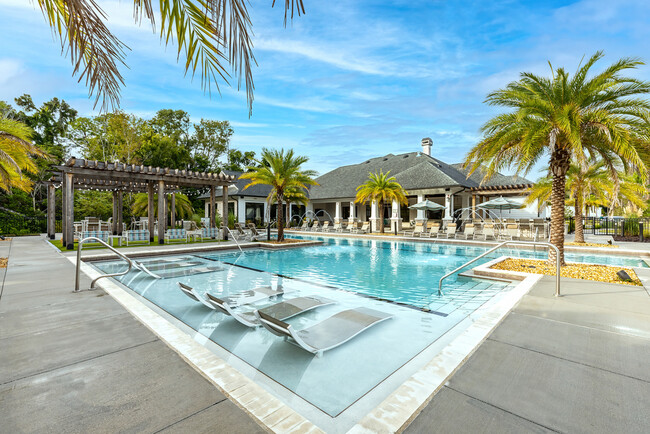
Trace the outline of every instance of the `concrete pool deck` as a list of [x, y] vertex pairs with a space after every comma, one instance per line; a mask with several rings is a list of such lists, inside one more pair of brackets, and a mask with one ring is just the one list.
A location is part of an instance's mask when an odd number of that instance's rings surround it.
[[[253, 432], [262, 430], [257, 424], [103, 291], [72, 293], [74, 266], [39, 237], [26, 237], [0, 243], [0, 256], [9, 256], [8, 269], [0, 269], [0, 279], [5, 279], [0, 293], [0, 418], [7, 432], [66, 431], [196, 431]], [[650, 429], [650, 417], [646, 410], [650, 398], [650, 372], [647, 368], [650, 352], [650, 297], [644, 289], [567, 279], [563, 279], [564, 298], [553, 298], [553, 278], [543, 278], [423, 409], [406, 431], [418, 432], [531, 431], [646, 432]]]

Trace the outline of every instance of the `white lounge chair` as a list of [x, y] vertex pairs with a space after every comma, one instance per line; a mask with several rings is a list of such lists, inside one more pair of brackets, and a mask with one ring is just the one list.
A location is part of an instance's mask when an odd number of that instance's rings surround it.
[[[242, 305], [252, 303], [284, 294], [284, 291], [281, 286], [274, 290], [271, 286], [266, 286], [264, 287], [258, 287], [253, 289], [237, 293], [221, 298], [221, 300], [228, 304], [232, 308]], [[211, 309], [215, 309], [215, 307], [211, 304], [196, 290], [192, 287], [180, 282], [178, 282], [181, 291], [190, 298], [203, 304]]]
[[367, 233], [369, 229], [369, 222], [365, 221], [367, 222], [363, 222], [362, 226], [359, 228], [354, 228], [349, 231], [352, 233]]
[[439, 238], [443, 237], [447, 238], [454, 237], [455, 239], [456, 233], [456, 224], [452, 222], [453, 223], [448, 224], [444, 232], [440, 233], [438, 236]]
[[424, 225], [422, 221], [418, 221], [415, 225], [413, 229], [414, 230], [406, 230], [402, 232], [403, 237], [404, 236], [418, 236], [422, 234], [424, 230]]
[[475, 230], [474, 224], [470, 223], [466, 223], [463, 232], [459, 233], [456, 233], [456, 238], [460, 237], [464, 239], [469, 239], [470, 235], [473, 239], [474, 238]]
[[[335, 301], [322, 297], [310, 296], [312, 297], [299, 297], [292, 299], [283, 301], [261, 309], [265, 314], [282, 321], [311, 310], [324, 306], [336, 303]], [[255, 314], [254, 310], [243, 312], [231, 306], [225, 301], [209, 293], [205, 293], [205, 298], [212, 308], [224, 314], [231, 316], [240, 323], [252, 328], [261, 326], [261, 322]]]
[[351, 309], [340, 312], [306, 329], [296, 331], [290, 324], [275, 318], [259, 310], [255, 312], [265, 329], [278, 336], [290, 338], [290, 342], [294, 343], [307, 351], [319, 356], [325, 351], [335, 348], [345, 343], [367, 329], [385, 320], [392, 318], [390, 314], [367, 308], [362, 307]]
[[440, 224], [438, 223], [433, 223], [435, 224], [428, 225], [428, 230], [423, 231], [420, 235], [421, 238], [425, 237], [432, 238], [436, 238], [440, 236], [441, 235], [440, 230]]

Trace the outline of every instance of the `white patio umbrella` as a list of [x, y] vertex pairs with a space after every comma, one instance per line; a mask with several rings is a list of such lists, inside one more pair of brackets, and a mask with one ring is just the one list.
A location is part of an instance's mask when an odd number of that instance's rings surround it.
[[524, 207], [523, 203], [519, 201], [510, 198], [498, 197], [500, 198], [493, 199], [478, 205], [479, 208], [497, 210], [497, 208], [500, 212], [500, 218], [501, 216], [501, 211], [505, 209], [507, 210], [516, 209], [520, 209]]
[[424, 210], [429, 210], [433, 211], [440, 210], [444, 210], [445, 208], [444, 206], [429, 200], [425, 200], [408, 207], [409, 209]]

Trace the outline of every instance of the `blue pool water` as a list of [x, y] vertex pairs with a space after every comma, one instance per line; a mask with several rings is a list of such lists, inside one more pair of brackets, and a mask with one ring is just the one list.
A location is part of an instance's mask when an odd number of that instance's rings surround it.
[[[445, 273], [483, 252], [484, 248], [437, 244], [313, 237], [323, 241], [322, 245], [274, 251], [261, 249], [161, 256], [142, 260], [148, 268], [164, 278], [157, 280], [135, 269], [119, 279], [121, 283], [229, 352], [235, 357], [330, 417], [336, 417], [366, 396], [377, 404], [388, 395], [380, 395], [378, 386], [423, 351], [439, 351], [470, 315], [473, 319], [478, 308], [507, 294], [513, 287], [501, 283], [454, 277], [445, 282], [443, 297], [436, 296], [438, 278]], [[393, 318], [366, 331], [344, 345], [317, 357], [261, 329], [251, 329], [188, 298], [178, 288], [179, 281], [191, 286], [201, 293], [209, 292], [220, 297], [261, 286], [284, 287], [286, 299], [300, 296], [317, 295], [333, 299], [336, 303], [295, 317], [287, 321], [297, 330], [311, 326], [343, 310], [363, 306], [391, 314]], [[579, 257], [568, 254], [567, 260], [634, 266], [644, 266], [638, 259], [589, 255]], [[105, 273], [123, 269], [123, 262], [108, 261], [93, 264]], [[263, 300], [239, 309], [253, 310], [267, 306], [275, 301]], [[547, 253], [528, 251], [519, 255], [544, 258]], [[282, 394], [269, 387], [270, 392], [282, 399]], [[286, 404], [293, 405], [291, 398]]]

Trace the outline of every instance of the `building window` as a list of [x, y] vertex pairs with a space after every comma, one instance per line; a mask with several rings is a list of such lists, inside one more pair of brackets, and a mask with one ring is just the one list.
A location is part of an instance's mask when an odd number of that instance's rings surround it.
[[256, 223], [254, 224], [259, 225], [262, 223], [264, 215], [264, 204], [260, 203], [247, 203], [245, 208], [246, 212], [246, 221]]

